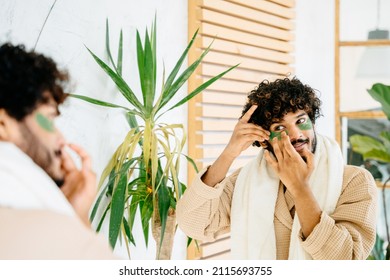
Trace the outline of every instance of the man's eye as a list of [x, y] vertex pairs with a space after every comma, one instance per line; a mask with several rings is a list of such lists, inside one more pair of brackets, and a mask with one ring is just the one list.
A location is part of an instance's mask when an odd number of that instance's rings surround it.
[[300, 124], [302, 124], [306, 122], [306, 119], [304, 118], [300, 118], [302, 119], [299, 119], [297, 123]]
[[281, 126], [276, 126], [274, 129], [275, 132], [283, 131], [285, 128], [284, 126], [280, 125]]

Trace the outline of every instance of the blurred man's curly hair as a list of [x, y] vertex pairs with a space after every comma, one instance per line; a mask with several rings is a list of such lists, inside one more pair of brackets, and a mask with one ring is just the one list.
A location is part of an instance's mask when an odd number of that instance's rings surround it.
[[64, 89], [68, 84], [68, 76], [67, 72], [59, 70], [53, 60], [40, 54], [33, 52], [27, 52], [23, 45], [13, 46], [9, 42], [0, 46], [0, 109], [4, 109], [12, 117], [19, 121], [34, 111], [39, 105], [47, 103], [52, 99], [58, 104], [61, 104], [68, 95], [64, 93]]
[[304, 110], [308, 115], [314, 125], [315, 121], [321, 114], [320, 108], [321, 102], [312, 88], [303, 84], [295, 77], [291, 79], [287, 78], [282, 79], [278, 79], [273, 82], [265, 80], [258, 85], [259, 86], [249, 93], [247, 102], [243, 108], [242, 115], [246, 113], [252, 105], [256, 104], [258, 107], [252, 115], [249, 122], [259, 125], [265, 130], [269, 130], [272, 123], [280, 121], [286, 114], [291, 112], [293, 113], [299, 110]]

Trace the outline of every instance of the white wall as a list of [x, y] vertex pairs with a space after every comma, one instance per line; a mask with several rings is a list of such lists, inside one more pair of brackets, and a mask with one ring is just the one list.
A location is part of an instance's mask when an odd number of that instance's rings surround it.
[[[187, 1], [177, 0], [147, 0], [143, 1], [131, 0], [68, 0], [64, 1], [58, 0], [54, 7], [38, 42], [36, 50], [52, 57], [60, 66], [68, 69], [74, 84], [74, 93], [86, 95], [115, 103], [127, 104], [116, 91], [113, 84], [88, 54], [84, 44], [100, 57], [104, 57], [105, 31], [105, 20], [107, 16], [110, 22], [112, 49], [116, 49], [120, 27], [124, 32], [124, 72], [129, 83], [135, 92], [139, 92], [138, 80], [136, 76], [135, 28], [139, 28], [143, 34], [145, 26], [150, 27], [155, 14], [157, 14], [158, 82], [162, 80], [162, 64], [164, 60], [166, 71], [170, 71], [187, 44]], [[99, 175], [115, 149], [125, 136], [128, 128], [122, 113], [116, 110], [95, 107], [78, 100], [69, 99], [61, 109], [62, 115], [58, 122], [59, 127], [69, 141], [81, 144], [92, 157], [94, 170]], [[27, 49], [33, 48], [44, 21], [54, 1], [50, 0], [31, 1], [19, 0], [0, 0], [0, 44], [9, 41], [26, 45]], [[155, 250], [152, 237], [148, 251], [144, 247], [142, 232], [139, 224], [137, 237], [137, 248], [131, 248], [132, 259], [154, 259]], [[173, 258], [184, 259], [186, 255], [186, 240], [182, 233], [178, 232], [175, 243]], [[173, 119], [186, 125], [187, 119], [187, 110], [184, 106], [167, 115], [162, 121], [169, 122]], [[182, 88], [176, 100], [186, 95], [186, 87]], [[181, 176], [186, 181], [186, 169], [184, 161]], [[125, 256], [124, 250], [118, 254]]]
[[322, 0], [296, 0], [296, 26], [295, 61], [296, 76], [303, 82], [309, 85], [320, 92], [320, 98], [323, 102], [322, 109], [323, 117], [319, 118], [316, 124], [318, 132], [331, 137], [335, 137], [335, 120], [334, 116], [335, 112], [334, 103], [334, 37], [334, 1]]

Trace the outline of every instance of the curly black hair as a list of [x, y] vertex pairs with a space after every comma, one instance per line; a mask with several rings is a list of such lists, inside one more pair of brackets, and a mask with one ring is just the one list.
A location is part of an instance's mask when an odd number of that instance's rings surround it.
[[304, 110], [308, 115], [314, 125], [316, 119], [321, 115], [320, 107], [321, 103], [314, 90], [310, 86], [302, 84], [300, 80], [295, 77], [291, 79], [287, 78], [282, 79], [278, 79], [273, 82], [266, 80], [262, 81], [256, 88], [249, 93], [247, 102], [244, 107], [242, 112], [242, 116], [249, 110], [252, 105], [256, 104], [258, 107], [252, 115], [249, 121], [260, 126], [268, 131], [272, 123], [279, 122], [288, 113], [300, 110]]
[[65, 89], [68, 85], [68, 72], [59, 70], [53, 60], [41, 54], [26, 51], [23, 45], [14, 46], [8, 42], [0, 46], [0, 109], [4, 108], [9, 115], [19, 121], [23, 120], [26, 116], [33, 112], [39, 105], [47, 103], [52, 99], [58, 104], [61, 104], [67, 96]]

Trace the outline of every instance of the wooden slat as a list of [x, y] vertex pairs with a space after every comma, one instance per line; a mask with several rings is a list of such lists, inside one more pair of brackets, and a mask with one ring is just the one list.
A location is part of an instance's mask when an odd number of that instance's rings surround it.
[[247, 98], [247, 94], [240, 94], [224, 93], [212, 92], [204, 91], [203, 94], [203, 103], [216, 104], [223, 104], [230, 105], [243, 106], [245, 103]]
[[281, 29], [277, 28], [271, 26], [258, 23], [251, 20], [241, 19], [234, 16], [228, 15], [205, 9], [200, 9], [202, 10], [198, 10], [198, 19], [202, 22], [206, 22], [215, 25], [219, 25], [224, 27], [233, 29], [262, 36], [273, 38], [280, 40], [286, 41], [290, 41], [294, 39], [294, 34], [286, 30]]
[[227, 119], [223, 120], [210, 119], [204, 120], [200, 122], [199, 121], [201, 128], [200, 130], [207, 131], [233, 131], [234, 127], [236, 124], [238, 120], [238, 117], [237, 119], [225, 120]]
[[207, 256], [215, 255], [216, 254], [222, 250], [226, 250], [226, 248], [230, 248], [230, 238], [224, 238], [226, 239], [219, 240], [215, 242], [211, 243], [207, 243], [207, 245], [203, 244], [202, 245], [203, 258], [207, 258]]
[[199, 0], [199, 3], [202, 8], [213, 10], [235, 16], [235, 17], [240, 18], [252, 19], [254, 21], [283, 29], [290, 30], [294, 29], [294, 23], [291, 21], [277, 16], [262, 12], [261, 11], [246, 7], [225, 1], [217, 0]]
[[242, 105], [240, 106], [225, 106], [209, 105], [205, 105], [201, 107], [197, 107], [198, 111], [197, 111], [200, 116], [212, 118], [213, 117], [220, 118], [233, 119], [237, 120], [241, 115], [242, 109]]
[[[193, 121], [196, 117], [196, 101], [202, 98], [201, 94], [188, 101], [188, 141], [187, 143], [189, 156], [193, 157], [194, 156], [192, 147], [196, 147], [196, 125]], [[188, 41], [191, 40], [191, 37], [196, 31], [199, 28], [197, 19], [196, 18], [196, 9], [199, 7], [196, 5], [196, 1], [188, 1]], [[189, 79], [187, 84], [188, 92], [189, 93], [196, 89], [201, 83], [201, 79], [197, 78], [201, 73], [201, 69], [198, 68]], [[195, 40], [193, 48], [189, 51], [188, 56], [188, 66], [192, 63], [198, 58], [199, 52], [199, 41]], [[194, 242], [191, 242], [191, 248], [187, 252], [187, 256], [189, 259], [198, 258], [198, 254], [202, 254], [195, 248]], [[195, 170], [189, 163], [187, 166], [187, 183], [191, 182], [195, 175]]]
[[[224, 78], [225, 79], [248, 82], [257, 85], [265, 79], [283, 78], [287, 75], [290, 74], [292, 75], [293, 73], [287, 73], [283, 76], [277, 76], [273, 73], [262, 72], [258, 71], [246, 70], [247, 69], [236, 68], [225, 75]], [[226, 66], [216, 65], [205, 63], [198, 68], [202, 68], [203, 75], [211, 77], [211, 76], [215, 76], [222, 72], [226, 70]]]
[[226, 145], [230, 139], [231, 133], [223, 133], [219, 134], [214, 133], [210, 134], [199, 134], [195, 136], [200, 140], [197, 142], [201, 142], [205, 145]]
[[296, 14], [295, 10], [291, 9], [291, 7], [287, 7], [286, 5], [281, 5], [277, 3], [272, 3], [272, 1], [247, 0], [228, 0], [226, 1], [238, 3], [241, 5], [249, 7], [253, 9], [257, 9], [265, 12], [271, 14], [288, 19], [295, 19], [296, 15]]
[[202, 23], [200, 29], [199, 33], [206, 36], [215, 37], [236, 42], [240, 42], [245, 44], [263, 48], [275, 50], [283, 52], [291, 52], [294, 50], [293, 45], [287, 42], [279, 40], [269, 38], [240, 31], [234, 30], [227, 28], [206, 23]]
[[[255, 82], [256, 83], [251, 82], [239, 81], [234, 81], [222, 78], [208, 87], [207, 90], [226, 92], [239, 93], [247, 93], [254, 89], [259, 83], [259, 81]], [[207, 81], [207, 78], [202, 78], [202, 81], [205, 82]], [[269, 77], [273, 79], [276, 78], [270, 75]]]
[[256, 9], [264, 12], [289, 19], [291, 19], [295, 18], [295, 11], [277, 4], [268, 1], [250, 0], [228, 0], [226, 1], [242, 5], [252, 9]]
[[291, 73], [293, 70], [291, 67], [286, 65], [257, 59], [244, 58], [236, 55], [233, 55], [211, 51], [205, 56], [203, 61], [216, 64], [222, 64], [230, 67], [239, 64], [239, 69], [246, 69], [250, 70], [259, 71], [284, 75], [287, 73]]
[[282, 5], [286, 7], [290, 7], [291, 8], [295, 6], [295, 0], [269, 0], [269, 1]]
[[211, 50], [229, 53], [239, 55], [245, 57], [261, 59], [287, 64], [293, 63], [294, 59], [292, 55], [284, 52], [277, 51], [261, 48], [257, 46], [246, 45], [239, 42], [235, 42], [223, 40], [218, 38], [203, 36], [200, 38], [200, 42], [202, 49], [206, 49], [212, 42]]
[[225, 250], [223, 251], [218, 253], [214, 255], [206, 257], [202, 257], [201, 260], [231, 260], [231, 255], [230, 250]]

